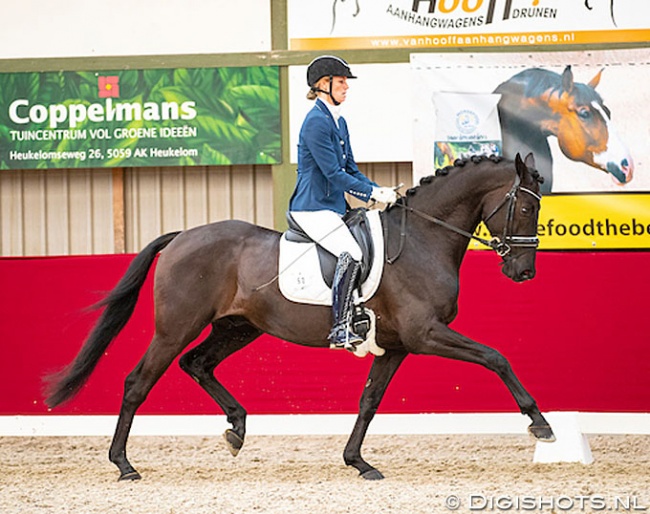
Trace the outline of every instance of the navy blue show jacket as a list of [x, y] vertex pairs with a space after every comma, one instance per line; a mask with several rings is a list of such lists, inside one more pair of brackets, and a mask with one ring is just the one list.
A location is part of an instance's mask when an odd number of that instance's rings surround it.
[[368, 201], [375, 183], [368, 179], [359, 169], [353, 157], [347, 124], [343, 117], [339, 117], [337, 126], [329, 108], [318, 98], [316, 103], [306, 116], [299, 134], [297, 183], [289, 204], [290, 211], [306, 211], [331, 210], [343, 215], [347, 208], [344, 193], [346, 192], [363, 201]]

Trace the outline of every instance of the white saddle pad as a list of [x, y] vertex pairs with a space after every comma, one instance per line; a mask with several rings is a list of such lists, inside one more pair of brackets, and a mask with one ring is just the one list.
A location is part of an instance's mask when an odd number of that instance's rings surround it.
[[[280, 242], [279, 257], [279, 288], [283, 295], [289, 300], [299, 303], [332, 306], [331, 290], [322, 278], [316, 243], [298, 243], [286, 240], [286, 235], [283, 235]], [[384, 255], [384, 242], [380, 216], [378, 210], [367, 211], [367, 216], [374, 245], [374, 257], [368, 278], [361, 286], [361, 301], [366, 301], [372, 297], [378, 288], [383, 271]]]

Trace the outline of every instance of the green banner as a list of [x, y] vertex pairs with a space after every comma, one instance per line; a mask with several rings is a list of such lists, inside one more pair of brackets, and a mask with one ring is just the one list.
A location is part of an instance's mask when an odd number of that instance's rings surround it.
[[242, 164], [275, 164], [281, 161], [281, 142], [279, 96], [279, 73], [277, 67], [226, 67], [218, 68], [133, 70], [90, 72], [19, 73], [0, 74], [0, 169], [221, 165]]

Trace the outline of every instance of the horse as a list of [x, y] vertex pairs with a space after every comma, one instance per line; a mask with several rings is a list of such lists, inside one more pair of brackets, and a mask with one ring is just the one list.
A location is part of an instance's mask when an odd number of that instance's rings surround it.
[[[45, 402], [53, 408], [78, 394], [105, 351], [130, 318], [147, 275], [160, 251], [154, 277], [155, 331], [149, 347], [125, 380], [123, 399], [108, 459], [118, 467], [121, 481], [142, 478], [126, 457], [126, 443], [135, 413], [157, 381], [180, 353], [179, 366], [215, 400], [231, 425], [223, 435], [230, 453], [235, 457], [244, 444], [247, 412], [213, 374], [218, 364], [265, 333], [292, 343], [313, 347], [327, 347], [332, 313], [328, 306], [302, 304], [286, 301], [272, 277], [277, 277], [281, 233], [238, 220], [227, 220], [159, 236], [136, 255], [123, 276], [101, 304], [105, 307], [75, 359], [58, 373], [50, 377], [50, 390]], [[379, 214], [385, 234], [385, 265], [378, 291], [365, 303], [376, 315], [376, 341], [386, 352], [374, 359], [360, 402], [358, 417], [344, 451], [344, 462], [367, 480], [383, 479], [383, 474], [362, 458], [361, 447], [370, 423], [395, 372], [408, 354], [434, 355], [478, 364], [496, 373], [510, 391], [521, 412], [532, 420], [528, 430], [539, 441], [554, 441], [554, 433], [531, 396], [516, 377], [507, 359], [496, 350], [470, 339], [447, 327], [458, 313], [459, 269], [471, 238], [478, 239], [500, 254], [503, 275], [519, 283], [535, 277], [536, 236], [541, 197], [539, 193], [540, 178], [530, 154], [523, 160], [518, 154], [513, 162], [497, 156], [470, 158], [436, 172], [436, 176], [427, 177]], [[482, 220], [494, 238], [487, 241], [473, 234]], [[211, 325], [211, 331], [203, 341], [183, 354], [186, 347]]]
[[610, 174], [617, 183], [626, 184], [632, 180], [634, 168], [632, 157], [611, 126], [611, 112], [595, 89], [600, 81], [602, 70], [587, 84], [575, 83], [571, 66], [566, 66], [562, 74], [539, 68], [526, 69], [500, 84], [493, 92], [502, 94], [498, 106], [503, 142], [503, 155], [513, 159], [516, 152], [533, 152], [539, 173], [545, 178], [542, 188], [543, 193], [551, 192], [553, 177], [553, 160], [547, 137], [551, 135], [556, 137], [563, 154], [571, 160], [581, 162]]

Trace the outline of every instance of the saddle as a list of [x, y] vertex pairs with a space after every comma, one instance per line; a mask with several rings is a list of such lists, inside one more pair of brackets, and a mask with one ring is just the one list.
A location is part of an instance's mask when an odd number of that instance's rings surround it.
[[[358, 284], [363, 284], [368, 277], [374, 260], [374, 245], [366, 208], [357, 208], [350, 210], [343, 216], [343, 220], [362, 251]], [[338, 257], [322, 247], [307, 234], [301, 228], [288, 211], [287, 215], [288, 229], [285, 233], [285, 238], [289, 241], [297, 243], [315, 243], [323, 279], [328, 287], [332, 287], [335, 270]]]
[[[278, 288], [285, 298], [296, 303], [326, 306], [332, 306], [332, 287], [334, 274], [338, 257], [321, 247], [304, 232], [288, 214], [289, 229], [285, 231], [280, 240], [278, 271]], [[385, 351], [376, 344], [375, 335], [376, 325], [374, 313], [363, 305], [377, 292], [382, 277], [384, 262], [384, 241], [380, 215], [378, 210], [367, 211], [362, 208], [349, 211], [344, 217], [345, 222], [362, 251], [359, 278], [357, 286], [359, 293], [352, 322], [358, 318], [367, 330], [364, 342], [357, 346], [353, 352], [358, 358], [370, 353], [381, 356]]]
[[[332, 288], [334, 273], [338, 257], [322, 248], [300, 229], [296, 222], [288, 216], [289, 229], [281, 236], [280, 243], [278, 265], [278, 283], [281, 293], [289, 300], [294, 302], [318, 305], [332, 305]], [[384, 259], [384, 245], [382, 225], [379, 210], [351, 210], [345, 218], [349, 224], [350, 230], [362, 251], [363, 256], [360, 265], [360, 280], [358, 285], [361, 301], [368, 301], [378, 289], [383, 271]]]

